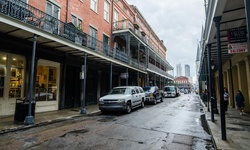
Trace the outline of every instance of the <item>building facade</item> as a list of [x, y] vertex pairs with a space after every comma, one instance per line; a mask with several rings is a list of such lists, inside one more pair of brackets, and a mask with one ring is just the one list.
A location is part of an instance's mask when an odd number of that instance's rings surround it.
[[178, 76], [180, 77], [176, 77], [174, 80], [176, 86], [179, 87], [179, 88], [181, 92], [190, 93], [192, 88], [192, 85], [189, 80], [188, 77], [182, 76]]
[[[250, 22], [250, 4], [248, 0], [244, 0], [232, 1], [228, 0], [222, 1], [215, 1], [210, 0], [206, 2], [206, 17], [205, 26], [202, 30], [202, 36], [200, 44], [198, 48], [199, 59], [196, 61], [200, 63], [198, 66], [199, 68], [198, 74], [199, 84], [199, 91], [203, 91], [205, 87], [208, 92], [216, 96], [216, 99], [221, 102], [223, 98], [223, 87], [227, 87], [230, 93], [229, 104], [231, 107], [236, 108], [236, 103], [235, 98], [237, 90], [241, 90], [244, 96], [245, 100], [245, 106], [244, 111], [249, 112], [250, 110], [250, 58], [249, 40]], [[238, 46], [239, 51], [235, 47], [232, 51], [229, 47], [239, 42], [243, 45], [247, 45], [243, 49]], [[238, 31], [244, 34], [239, 34], [238, 39], [227, 33]], [[223, 111], [222, 107], [220, 111]]]
[[0, 56], [0, 70], [1, 74], [0, 83], [0, 116], [10, 115], [14, 114], [16, 101], [18, 99], [29, 99], [29, 94], [33, 92], [32, 97], [36, 102], [35, 112], [42, 112], [68, 108], [81, 107], [88, 105], [97, 104], [98, 98], [108, 93], [112, 87], [123, 85], [135, 85], [144, 86], [149, 84], [153, 84], [162, 87], [168, 82], [173, 80], [173, 76], [166, 72], [173, 70], [173, 68], [166, 60], [166, 54], [167, 50], [162, 40], [159, 39], [137, 8], [128, 4], [125, 0], [114, 1], [110, 0], [105, 0], [101, 1], [95, 0], [43, 0], [39, 1], [33, 0], [2, 0], [0, 4], [0, 39], [1, 43]]

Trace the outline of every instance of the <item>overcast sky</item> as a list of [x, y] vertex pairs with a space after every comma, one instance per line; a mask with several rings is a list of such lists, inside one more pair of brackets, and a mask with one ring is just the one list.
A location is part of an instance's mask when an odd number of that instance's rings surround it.
[[205, 14], [204, 7], [204, 0], [127, 0], [128, 3], [136, 6], [147, 21], [151, 27], [161, 40], [163, 40], [165, 45], [167, 49], [167, 60], [174, 68], [174, 75], [176, 75], [176, 64], [181, 63], [182, 65], [182, 74], [183, 76], [185, 71], [184, 66], [186, 64], [190, 64], [191, 76], [196, 76], [195, 59], [196, 61], [197, 45], [199, 40], [201, 36], [201, 29], [204, 24], [205, 19], [204, 14]]

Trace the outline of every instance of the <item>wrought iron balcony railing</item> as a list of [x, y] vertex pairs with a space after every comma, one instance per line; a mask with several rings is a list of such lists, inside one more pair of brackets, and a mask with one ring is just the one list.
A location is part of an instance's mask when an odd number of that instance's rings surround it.
[[149, 62], [148, 67], [149, 69], [164, 75], [170, 78], [170, 79], [174, 79], [174, 77], [170, 74], [165, 71], [164, 71], [161, 69], [150, 63]]
[[130, 20], [126, 19], [123, 19], [125, 20], [114, 22], [113, 25], [113, 31], [124, 30], [128, 29], [139, 37], [143, 42], [148, 43], [147, 39], [146, 38], [143, 34], [144, 33], [140, 31], [138, 27], [140, 27], [136, 24], [133, 24]]
[[[138, 60], [132, 58], [125, 53], [119, 50], [120, 49], [115, 49], [106, 44], [87, 34], [78, 29], [71, 23], [67, 23], [63, 22], [56, 18], [28, 4], [18, 0], [0, 0], [0, 13], [16, 19], [25, 23], [33, 26], [38, 28], [38, 30], [42, 30], [46, 31], [50, 33], [66, 39], [89, 49], [95, 51], [104, 55], [107, 57], [113, 58], [117, 60], [121, 61], [134, 67], [142, 70], [146, 70], [146, 64], [144, 63], [138, 62]], [[134, 33], [135, 27], [130, 21], [126, 20], [125, 23], [123, 22], [118, 23], [118, 27], [122, 29], [131, 29]], [[157, 68], [158, 69], [152, 69], [158, 72], [168, 76], [172, 76], [157, 67], [152, 65], [151, 70], [153, 66], [153, 68]], [[135, 33], [142, 38], [141, 31], [140, 33], [138, 29]]]
[[28, 4], [18, 0], [0, 0], [0, 13], [4, 14], [8, 16], [31, 25], [48, 32], [69, 40], [84, 47], [88, 47], [91, 50], [93, 50], [107, 56], [118, 60], [131, 65], [131, 66], [144, 70], [146, 70], [146, 64], [140, 64], [121, 51], [113, 49], [108, 45], [85, 33], [80, 30], [79, 30], [71, 23], [67, 23], [63, 22], [56, 18]]
[[[115, 22], [114, 24], [113, 22], [113, 31], [124, 30], [128, 29], [136, 35], [144, 42], [148, 45], [149, 48], [150, 46], [150, 50], [151, 50], [156, 53], [159, 53], [159, 49], [155, 46], [149, 41], [147, 39], [145, 36], [147, 34], [143, 31], [140, 31], [138, 27], [140, 27], [136, 24], [133, 24], [130, 20], [126, 19], [124, 20]], [[158, 56], [162, 58], [161, 59], [165, 60], [165, 58], [164, 58], [160, 55]]]

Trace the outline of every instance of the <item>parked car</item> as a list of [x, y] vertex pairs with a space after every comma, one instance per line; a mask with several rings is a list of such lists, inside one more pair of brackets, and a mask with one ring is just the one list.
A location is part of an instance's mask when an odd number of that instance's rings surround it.
[[145, 86], [143, 89], [145, 93], [146, 98], [145, 101], [145, 102], [149, 102], [155, 104], [156, 104], [159, 99], [161, 103], [162, 101], [163, 103], [163, 94], [161, 90], [156, 86]]
[[125, 113], [130, 113], [132, 109], [139, 107], [144, 107], [145, 98], [145, 94], [142, 88], [143, 87], [135, 86], [119, 86], [121, 87], [116, 87], [111, 90], [108, 95], [104, 96], [99, 99], [99, 109], [103, 112], [107, 111], [111, 111], [122, 110], [127, 112]]
[[164, 97], [176, 97], [180, 96], [180, 92], [178, 87], [174, 86], [165, 86], [164, 89]]

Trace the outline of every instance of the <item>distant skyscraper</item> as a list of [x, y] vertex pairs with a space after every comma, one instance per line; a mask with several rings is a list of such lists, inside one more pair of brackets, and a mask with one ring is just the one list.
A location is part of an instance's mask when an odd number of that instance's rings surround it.
[[186, 77], [190, 77], [190, 65], [186, 64], [185, 67], [185, 75]]
[[176, 72], [177, 72], [176, 76], [182, 76], [182, 69], [181, 64], [177, 64], [176, 67]]

